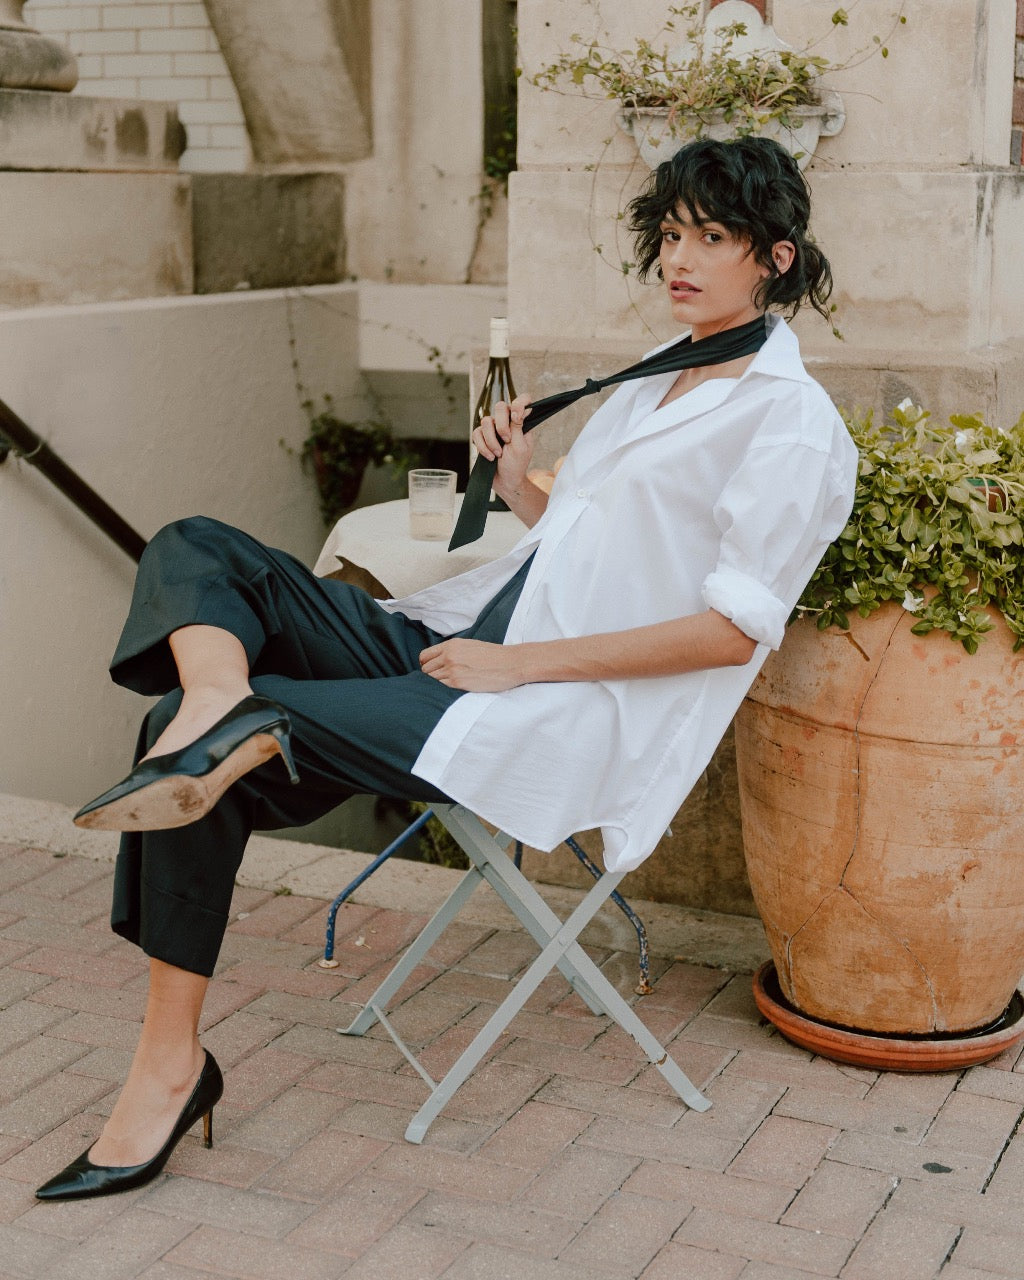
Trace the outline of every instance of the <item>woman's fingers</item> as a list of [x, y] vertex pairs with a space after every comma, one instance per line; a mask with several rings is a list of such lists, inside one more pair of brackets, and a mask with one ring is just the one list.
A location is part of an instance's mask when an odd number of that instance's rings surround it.
[[480, 424], [474, 429], [471, 435], [471, 440], [474, 447], [482, 456], [489, 460], [494, 460], [501, 456], [501, 443], [497, 436], [492, 419], [488, 417], [481, 420]]
[[511, 404], [501, 401], [495, 403], [489, 416], [484, 417], [471, 434], [472, 442], [477, 451], [489, 460], [496, 460], [502, 456], [504, 445], [511, 443], [514, 437], [521, 434], [525, 420], [529, 413], [531, 400], [526, 394], [517, 397]]

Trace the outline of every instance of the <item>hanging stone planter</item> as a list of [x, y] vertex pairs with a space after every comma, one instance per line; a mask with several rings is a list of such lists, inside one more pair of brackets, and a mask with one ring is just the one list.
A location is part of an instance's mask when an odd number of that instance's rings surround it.
[[676, 149], [698, 137], [726, 141], [745, 133], [771, 138], [793, 155], [802, 171], [810, 162], [821, 137], [835, 136], [845, 125], [845, 112], [838, 94], [823, 90], [821, 103], [791, 108], [785, 119], [769, 118], [753, 130], [746, 121], [727, 120], [723, 112], [717, 112], [705, 119], [680, 115], [676, 110], [662, 107], [625, 107], [618, 113], [617, 124], [635, 139], [642, 160], [652, 169], [672, 156]]

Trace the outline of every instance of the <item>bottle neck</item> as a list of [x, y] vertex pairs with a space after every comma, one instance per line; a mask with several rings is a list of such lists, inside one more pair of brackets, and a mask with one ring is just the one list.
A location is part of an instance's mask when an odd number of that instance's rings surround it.
[[492, 322], [490, 330], [489, 356], [491, 360], [507, 360], [509, 356], [509, 331], [507, 323]]

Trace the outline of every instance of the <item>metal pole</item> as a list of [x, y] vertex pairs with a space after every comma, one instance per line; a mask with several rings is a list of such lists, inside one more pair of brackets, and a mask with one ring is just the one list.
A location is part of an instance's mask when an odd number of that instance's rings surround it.
[[[147, 542], [115, 511], [22, 420], [0, 399], [0, 436], [4, 437], [16, 454], [37, 468], [75, 505], [128, 555], [138, 563]], [[0, 439], [0, 462], [4, 461], [9, 451]]]

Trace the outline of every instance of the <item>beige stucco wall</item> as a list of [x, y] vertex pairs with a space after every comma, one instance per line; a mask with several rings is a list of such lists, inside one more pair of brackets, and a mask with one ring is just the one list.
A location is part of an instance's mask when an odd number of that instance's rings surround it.
[[[200, 512], [227, 520], [312, 562], [323, 538], [312, 482], [284, 447], [298, 447], [307, 429], [294, 387], [289, 328], [307, 390], [332, 393], [342, 413], [357, 409], [360, 391], [355, 367], [357, 292], [353, 285], [311, 289], [293, 296], [280, 292], [11, 311], [0, 315], [0, 396], [146, 538], [171, 519]], [[0, 467], [0, 654], [5, 680], [4, 733], [0, 735], [0, 790], [76, 805], [120, 775], [129, 759], [143, 700], [114, 687], [104, 672], [128, 602], [135, 565], [25, 462], [10, 459]]]

